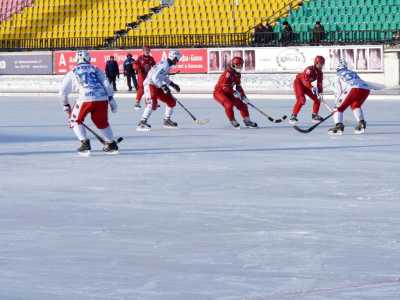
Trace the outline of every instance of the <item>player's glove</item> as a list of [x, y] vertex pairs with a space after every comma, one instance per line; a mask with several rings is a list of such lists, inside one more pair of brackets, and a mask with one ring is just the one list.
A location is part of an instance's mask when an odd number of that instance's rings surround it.
[[117, 104], [114, 98], [112, 97], [114, 96], [109, 96], [109, 100], [108, 98], [109, 103], [112, 113], [116, 113], [117, 111]]
[[176, 83], [172, 82], [171, 81], [170, 85], [175, 91], [179, 93], [180, 92], [180, 88]]
[[237, 98], [241, 99], [242, 98], [241, 94], [237, 91], [234, 91], [233, 95], [236, 99]]
[[162, 85], [161, 88], [166, 95], [172, 94], [171, 93], [171, 91], [167, 85]]

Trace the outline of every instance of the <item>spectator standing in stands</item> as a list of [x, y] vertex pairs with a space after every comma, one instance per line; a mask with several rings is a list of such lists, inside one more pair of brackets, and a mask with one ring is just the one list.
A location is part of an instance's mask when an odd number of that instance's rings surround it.
[[112, 84], [114, 92], [115, 91], [117, 91], [116, 84], [116, 80], [117, 76], [119, 79], [119, 67], [117, 61], [115, 61], [114, 56], [110, 56], [110, 58], [107, 62], [106, 64], [105, 71], [107, 77], [110, 83], [111, 84]]
[[285, 21], [281, 24], [283, 25], [282, 34], [282, 42], [286, 43], [291, 41], [293, 38], [293, 30], [289, 23], [286, 21]]
[[313, 35], [313, 39], [315, 43], [320, 43], [325, 37], [325, 31], [324, 27], [321, 23], [320, 21], [317, 21], [312, 31]]
[[254, 38], [256, 45], [263, 44], [265, 36], [264, 36], [266, 31], [266, 27], [261, 23], [260, 23], [254, 28], [255, 40]]
[[133, 58], [131, 53], [128, 53], [127, 56], [126, 60], [124, 62], [124, 75], [125, 75], [127, 79], [127, 83], [129, 91], [132, 91], [132, 81], [136, 91], [138, 88], [138, 86], [135, 72], [133, 66], [135, 62], [135, 61]]
[[274, 40], [274, 35], [273, 26], [272, 28], [271, 24], [267, 23], [265, 27], [265, 40], [264, 38], [265, 43], [268, 43]]

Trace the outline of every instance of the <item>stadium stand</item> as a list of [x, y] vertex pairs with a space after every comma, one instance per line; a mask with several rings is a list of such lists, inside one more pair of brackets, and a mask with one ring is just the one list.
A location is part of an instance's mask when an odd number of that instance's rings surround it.
[[259, 23], [283, 9], [287, 10], [290, 3], [293, 8], [297, 8], [302, 1], [284, 0], [274, 0], [270, 1], [262, 0], [250, 0], [246, 1], [230, 0], [176, 0], [173, 6], [167, 7], [152, 18], [151, 22], [141, 24], [138, 30], [130, 32], [129, 35], [135, 36], [144, 35], [198, 34], [238, 33], [246, 32], [254, 27]]
[[400, 0], [360, 0], [356, 1], [348, 0], [315, 0], [306, 3], [299, 9], [292, 12], [286, 20], [293, 26], [296, 31], [310, 31], [316, 21], [320, 21], [324, 24], [327, 31], [338, 31], [371, 30], [394, 30], [400, 28]]
[[19, 13], [21, 10], [32, 5], [33, 4], [33, 0], [3, 0], [1, 1], [0, 2], [0, 22], [2, 22], [10, 18], [15, 14]]
[[[391, 41], [400, 27], [400, 0], [315, 0], [306, 2], [298, 9], [292, 11], [287, 17], [279, 20], [280, 25], [285, 21], [289, 22], [295, 32], [298, 32], [297, 37], [297, 42], [303, 42], [312, 41], [311, 33], [314, 26], [315, 22], [320, 21], [324, 26], [326, 32], [325, 39], [327, 41], [345, 42], [350, 41], [356, 42]], [[278, 32], [281, 30], [281, 26], [276, 26], [274, 31]]]
[[0, 25], [0, 40], [79, 38], [107, 38], [126, 35], [137, 36], [196, 34], [240, 33], [251, 30], [256, 24], [280, 10], [285, 9], [289, 3], [302, 1], [284, 0], [276, 1], [256, 0], [245, 1], [229, 0], [176, 0], [173, 6], [159, 7], [160, 1], [152, 0], [143, 1], [121, 0], [108, 1], [80, 0], [42, 0], [28, 1], [9, 0], [0, 2], [5, 9], [4, 18]]
[[[317, 20], [322, 22], [327, 33], [323, 40], [328, 42], [377, 41], [386, 42], [394, 37], [400, 26], [400, 0], [307, 0], [175, 0], [166, 5], [158, 0], [37, 0], [33, 1], [13, 0], [0, 0], [1, 15], [0, 30], [0, 45], [2, 49], [51, 49], [112, 47], [116, 48], [133, 47], [140, 47], [144, 44], [157, 47], [175, 47], [268, 45], [273, 46], [282, 45], [281, 25], [285, 20], [291, 24], [295, 33], [289, 43], [306, 44], [312, 41], [311, 30]], [[262, 22], [275, 25], [275, 34], [268, 38], [254, 38], [254, 28]], [[369, 31], [367, 36], [363, 31]]]

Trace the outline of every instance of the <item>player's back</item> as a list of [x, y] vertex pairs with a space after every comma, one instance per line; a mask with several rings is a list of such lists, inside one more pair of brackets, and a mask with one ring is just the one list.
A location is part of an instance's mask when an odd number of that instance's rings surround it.
[[362, 80], [356, 72], [349, 69], [344, 69], [339, 71], [338, 70], [337, 74], [339, 78], [342, 82], [343, 85], [344, 83], [347, 87], [347, 89], [354, 88], [356, 88], [369, 89], [369, 85], [363, 80]]
[[84, 63], [76, 66], [71, 72], [74, 76], [75, 90], [78, 90], [79, 94], [79, 98], [82, 100], [90, 100], [94, 101], [99, 100], [103, 100], [107, 99], [108, 95], [105, 79], [104, 73], [99, 69], [93, 65]]
[[158, 86], [156, 87], [160, 87], [164, 84], [168, 84], [169, 82], [169, 74], [170, 66], [167, 60], [164, 60], [159, 63], [153, 66], [150, 70], [144, 82], [145, 85], [152, 84]]

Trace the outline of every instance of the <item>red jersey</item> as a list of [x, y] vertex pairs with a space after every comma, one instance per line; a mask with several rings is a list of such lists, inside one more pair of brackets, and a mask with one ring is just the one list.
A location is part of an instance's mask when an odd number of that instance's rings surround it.
[[302, 83], [303, 85], [309, 89], [313, 88], [311, 83], [317, 80], [317, 84], [318, 92], [321, 93], [323, 92], [323, 73], [314, 66], [308, 66], [303, 72], [298, 74], [295, 79], [299, 79]]
[[149, 71], [156, 63], [153, 57], [151, 56], [140, 55], [137, 59], [134, 64], [134, 69], [136, 70], [137, 74], [142, 76], [145, 79]]
[[[243, 89], [241, 85], [241, 74], [232, 69], [229, 65], [224, 72], [220, 77], [217, 84], [216, 84], [214, 92], [221, 92], [227, 95], [233, 96], [234, 90], [238, 91], [241, 95], [242, 97], [245, 96], [244, 90]], [[235, 85], [235, 89], [234, 88]]]

